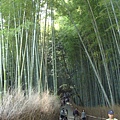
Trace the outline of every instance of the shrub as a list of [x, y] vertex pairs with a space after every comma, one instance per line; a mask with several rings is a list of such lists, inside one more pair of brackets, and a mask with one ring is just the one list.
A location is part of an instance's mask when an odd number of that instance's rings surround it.
[[24, 96], [24, 92], [19, 93], [15, 92], [12, 92], [12, 94], [7, 93], [3, 98], [3, 102], [0, 108], [0, 120], [54, 120], [58, 119], [59, 109], [60, 106], [59, 101], [56, 96], [50, 95], [48, 93], [44, 93], [40, 95], [38, 93], [34, 93], [30, 96]]

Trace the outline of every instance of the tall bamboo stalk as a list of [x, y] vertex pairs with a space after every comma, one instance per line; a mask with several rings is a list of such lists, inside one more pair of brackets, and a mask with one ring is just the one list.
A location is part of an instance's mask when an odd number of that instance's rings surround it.
[[[2, 80], [3, 82], [2, 75], [2, 41], [0, 41], [0, 102], [1, 104], [2, 94], [3, 88], [2, 90], [3, 86], [2, 84], [3, 84]], [[0, 35], [0, 37], [1, 37], [1, 36]]]
[[[52, 59], [53, 73], [53, 77], [54, 91], [55, 96], [57, 93], [57, 73], [56, 60], [56, 50], [55, 39], [55, 35], [54, 22], [54, 11], [52, 7], [51, 8], [51, 20], [52, 34]], [[53, 4], [52, 3], [52, 5], [53, 5]]]
[[[3, 33], [0, 34], [0, 40], [1, 38], [0, 43], [0, 105], [1, 103], [2, 96], [3, 88], [3, 78], [2, 65], [2, 43], [3, 37]], [[0, 29], [3, 30], [3, 21], [2, 14], [0, 11]], [[1, 11], [1, 8], [0, 10]]]

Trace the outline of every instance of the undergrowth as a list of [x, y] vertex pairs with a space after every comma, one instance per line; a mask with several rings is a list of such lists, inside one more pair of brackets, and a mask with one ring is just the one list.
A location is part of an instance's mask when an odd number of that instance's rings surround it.
[[33, 94], [29, 96], [25, 96], [24, 93], [24, 92], [19, 93], [15, 92], [12, 92], [12, 94], [7, 93], [3, 98], [3, 102], [1, 103], [0, 110], [0, 120], [54, 120], [58, 119], [59, 109], [60, 106], [59, 101], [56, 96], [50, 95], [48, 93], [44, 93], [40, 95], [37, 93], [33, 93]]

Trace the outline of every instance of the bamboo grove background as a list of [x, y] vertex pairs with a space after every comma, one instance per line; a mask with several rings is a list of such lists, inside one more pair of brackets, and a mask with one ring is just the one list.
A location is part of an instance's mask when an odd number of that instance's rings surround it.
[[73, 97], [74, 100], [77, 104], [87, 106], [94, 106], [101, 105], [112, 106], [115, 104], [120, 104], [120, 45], [120, 1], [118, 0], [68, 0], [23, 0], [1, 0], [0, 3], [0, 98], [5, 95], [7, 91], [13, 89], [17, 89], [19, 93], [21, 90], [25, 90], [25, 94], [31, 95], [32, 90], [35, 89], [39, 93], [50, 90], [56, 95], [59, 86], [66, 83], [73, 87], [76, 92]]

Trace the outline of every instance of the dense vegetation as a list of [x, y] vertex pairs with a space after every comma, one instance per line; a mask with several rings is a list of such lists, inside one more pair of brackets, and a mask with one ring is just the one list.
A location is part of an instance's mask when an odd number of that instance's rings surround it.
[[54, 94], [57, 94], [57, 90], [59, 86], [66, 83], [73, 87], [76, 94], [73, 98], [76, 103], [81, 105], [88, 106], [93, 106], [102, 105], [111, 106], [115, 104], [120, 104], [120, 59], [120, 1], [118, 0], [49, 0], [1, 0], [0, 3], [0, 97], [6, 94], [7, 91], [13, 89], [18, 89], [18, 92], [25, 90], [26, 94], [31, 95], [33, 88], [40, 93], [47, 90], [53, 91]]
[[28, 97], [27, 95], [25, 98], [24, 93], [25, 92], [20, 92], [18, 93], [14, 91], [13, 90], [11, 94], [7, 93], [3, 98], [4, 102], [3, 103], [0, 107], [0, 120], [31, 120], [49, 120], [53, 119], [54, 120], [58, 119], [59, 113], [59, 109], [60, 105], [58, 100], [56, 96], [50, 95], [47, 93], [43, 93], [42, 92], [41, 97], [38, 93], [32, 92], [31, 96]]

